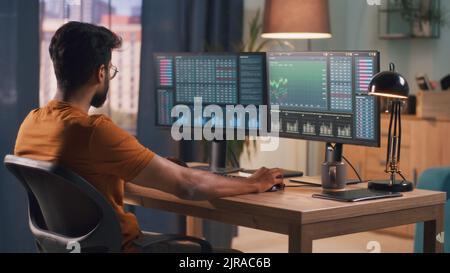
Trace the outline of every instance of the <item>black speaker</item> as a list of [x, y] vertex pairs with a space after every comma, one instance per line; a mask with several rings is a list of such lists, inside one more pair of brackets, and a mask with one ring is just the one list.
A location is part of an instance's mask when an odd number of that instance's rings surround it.
[[417, 100], [416, 96], [412, 95], [408, 96], [406, 111], [408, 112], [406, 113], [410, 115], [414, 115], [416, 114], [416, 110]]
[[441, 80], [441, 84], [442, 90], [449, 90], [450, 88], [450, 75], [449, 75], [445, 77]]
[[416, 111], [417, 99], [415, 95], [409, 95], [407, 101], [405, 101], [404, 105], [402, 108], [402, 114], [409, 115], [415, 115], [416, 113]]

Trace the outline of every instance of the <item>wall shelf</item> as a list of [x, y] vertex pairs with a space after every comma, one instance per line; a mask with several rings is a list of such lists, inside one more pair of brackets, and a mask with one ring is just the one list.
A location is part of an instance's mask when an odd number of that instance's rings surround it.
[[378, 22], [379, 38], [387, 40], [418, 39], [436, 39], [440, 38], [440, 27], [442, 20], [441, 8], [440, 0], [387, 0], [379, 7], [378, 14]]

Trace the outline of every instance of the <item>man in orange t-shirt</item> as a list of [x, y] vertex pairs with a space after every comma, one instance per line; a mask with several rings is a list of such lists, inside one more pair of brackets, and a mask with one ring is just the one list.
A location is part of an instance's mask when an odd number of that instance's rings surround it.
[[106, 100], [109, 86], [109, 81], [115, 77], [118, 71], [111, 63], [111, 51], [121, 46], [121, 39], [108, 29], [90, 24], [77, 22], [69, 22], [58, 29], [51, 41], [49, 51], [54, 67], [58, 88], [54, 99], [44, 107], [31, 111], [21, 125], [16, 141], [15, 154], [22, 157], [57, 162], [78, 173], [107, 198], [118, 216], [123, 236], [123, 252], [136, 250], [133, 242], [142, 236], [136, 217], [123, 209], [124, 185], [125, 181], [171, 193], [181, 198], [193, 200], [205, 200], [234, 195], [264, 192], [274, 185], [282, 183], [280, 170], [262, 168], [250, 178], [228, 178], [183, 167], [159, 156], [143, 146], [132, 136], [115, 125], [108, 117], [101, 115], [87, 115], [90, 107], [101, 107]]

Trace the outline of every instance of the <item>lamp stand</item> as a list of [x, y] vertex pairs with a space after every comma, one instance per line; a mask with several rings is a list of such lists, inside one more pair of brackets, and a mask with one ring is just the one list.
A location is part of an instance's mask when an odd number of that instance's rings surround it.
[[[390, 179], [386, 181], [370, 181], [368, 187], [371, 189], [380, 191], [399, 192], [406, 192], [414, 190], [413, 184], [405, 179], [399, 168], [401, 143], [402, 132], [401, 125], [401, 111], [402, 101], [399, 99], [394, 99], [391, 103], [391, 114], [390, 119], [388, 139], [387, 156], [385, 172], [390, 175]], [[400, 176], [402, 180], [398, 181], [396, 176]]]

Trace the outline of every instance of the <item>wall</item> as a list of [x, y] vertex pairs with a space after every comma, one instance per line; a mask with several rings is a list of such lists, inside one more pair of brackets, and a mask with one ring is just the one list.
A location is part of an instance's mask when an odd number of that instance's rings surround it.
[[[381, 69], [388, 69], [389, 62], [394, 62], [398, 71], [408, 79], [413, 93], [416, 93], [415, 74], [427, 73], [431, 80], [439, 80], [446, 75], [450, 74], [450, 27], [442, 28], [440, 39], [434, 40], [382, 40], [378, 39], [378, 7], [368, 5], [366, 0], [329, 0], [330, 6], [330, 16], [333, 38], [325, 40], [317, 40], [312, 42], [312, 50], [360, 50], [375, 49], [381, 51]], [[309, 160], [311, 173], [317, 173], [317, 168], [311, 168], [322, 156], [321, 148], [316, 146], [307, 156], [307, 145], [305, 141], [281, 139], [280, 149], [276, 152], [270, 153], [255, 152], [253, 148], [251, 161], [244, 152], [241, 158], [243, 167], [275, 166], [289, 168], [300, 168], [305, 171]], [[245, 22], [249, 22], [259, 8], [263, 12], [265, 0], [245, 0]], [[294, 43], [298, 51], [306, 49], [305, 41], [299, 41]], [[450, 11], [450, 1], [441, 0], [442, 10]], [[248, 34], [248, 25], [244, 29], [245, 38]], [[267, 50], [279, 50], [279, 48], [272, 46]]]
[[[412, 88], [415, 93], [415, 74], [427, 73], [432, 80], [439, 80], [446, 75], [450, 74], [450, 27], [441, 28], [441, 35], [440, 39], [432, 40], [433, 39], [382, 40], [378, 39], [378, 8], [367, 4], [365, 0], [330, 0], [330, 12], [333, 35], [334, 37], [329, 40], [317, 41], [313, 43], [313, 49], [318, 50], [330, 50], [347, 49], [352, 50], [375, 49], [381, 51], [381, 69], [388, 69], [389, 62], [395, 62], [398, 71], [406, 77]], [[441, 10], [446, 11], [450, 11], [450, 1], [445, 0], [441, 0]]]
[[[329, 6], [333, 39], [312, 41], [312, 50], [360, 50], [375, 49], [381, 51], [381, 62], [382, 68], [387, 69], [389, 62], [394, 62], [399, 70], [408, 80], [411, 85], [414, 86], [414, 78], [417, 73], [427, 73], [432, 80], [439, 80], [446, 75], [450, 74], [450, 26], [441, 28], [441, 35], [440, 39], [417, 39], [395, 40], [382, 40], [378, 39], [378, 7], [368, 5], [366, 0], [329, 0], [330, 8]], [[259, 7], [263, 12], [265, 0], [245, 0], [245, 19], [247, 23], [254, 15]], [[450, 21], [450, 1], [446, 0], [441, 0], [441, 10], [447, 11], [447, 16]], [[300, 51], [304, 47], [304, 42], [297, 42], [298, 47]], [[248, 34], [248, 26], [243, 30]]]

